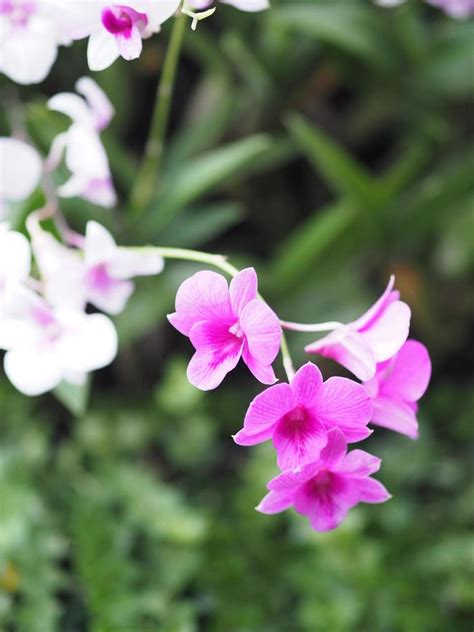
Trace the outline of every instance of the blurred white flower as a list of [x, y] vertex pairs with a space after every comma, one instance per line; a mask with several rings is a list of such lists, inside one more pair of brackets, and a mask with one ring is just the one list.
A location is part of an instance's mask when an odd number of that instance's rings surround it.
[[110, 319], [100, 313], [91, 315], [65, 308], [54, 308], [31, 290], [17, 286], [7, 293], [6, 308], [9, 317], [1, 323], [0, 347], [7, 351], [4, 358], [5, 373], [14, 386], [22, 393], [32, 396], [44, 393], [56, 387], [62, 380], [76, 384], [83, 383], [88, 372], [101, 368], [111, 363], [117, 352], [117, 336], [115, 328]]
[[42, 162], [38, 153], [33, 147], [22, 141], [12, 138], [4, 137], [0, 137], [0, 219], [7, 216], [8, 212], [8, 203], [22, 200], [27, 198], [34, 190], [37, 186], [40, 180], [42, 171]]
[[65, 152], [65, 164], [71, 172], [69, 180], [58, 188], [58, 195], [62, 197], [81, 197], [96, 204], [106, 207], [112, 207], [116, 202], [116, 196], [112, 181], [108, 159], [98, 133], [109, 124], [114, 112], [113, 107], [105, 93], [92, 79], [83, 76], [76, 84], [76, 90], [86, 98], [83, 98], [73, 93], [60, 93], [48, 100], [48, 108], [63, 113], [74, 121], [67, 131], [58, 135], [53, 141], [46, 164], [48, 171], [55, 169], [61, 161]]
[[162, 258], [154, 252], [143, 249], [128, 249], [117, 246], [111, 234], [102, 226], [93, 220], [87, 224], [85, 237], [80, 251], [71, 249], [58, 243], [51, 235], [29, 221], [29, 228], [32, 238], [34, 254], [43, 280], [45, 297], [53, 304], [83, 310], [88, 302], [96, 307], [110, 314], [118, 314], [123, 310], [134, 289], [133, 277], [159, 274], [162, 270], [164, 264]]
[[25, 236], [18, 232], [10, 230], [7, 223], [0, 223], [0, 342], [2, 335], [2, 320], [7, 316], [6, 305], [6, 295], [11, 289], [27, 280], [30, 271], [31, 255], [29, 243]]

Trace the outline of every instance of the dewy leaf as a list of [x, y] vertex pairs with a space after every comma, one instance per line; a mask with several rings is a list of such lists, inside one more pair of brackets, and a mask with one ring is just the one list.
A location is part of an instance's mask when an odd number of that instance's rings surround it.
[[80, 417], [86, 412], [88, 404], [91, 384], [91, 377], [90, 373], [83, 385], [77, 385], [62, 381], [53, 391], [54, 396], [75, 416]]
[[324, 177], [326, 181], [336, 192], [348, 195], [352, 199], [366, 206], [376, 206], [382, 195], [381, 187], [374, 177], [370, 175], [364, 167], [357, 162], [341, 147], [320, 130], [306, 121], [303, 117], [294, 114], [287, 118], [287, 126], [293, 138], [315, 167]]

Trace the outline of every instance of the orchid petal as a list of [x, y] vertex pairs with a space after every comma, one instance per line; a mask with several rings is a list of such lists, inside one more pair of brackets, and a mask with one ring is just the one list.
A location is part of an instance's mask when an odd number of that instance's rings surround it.
[[243, 309], [240, 315], [240, 325], [245, 335], [249, 352], [255, 359], [265, 365], [270, 365], [275, 359], [279, 351], [281, 342], [281, 330], [279, 319], [270, 307], [257, 298], [249, 302]]
[[238, 273], [231, 281], [229, 290], [231, 306], [234, 314], [238, 316], [240, 315], [244, 307], [251, 301], [257, 298], [257, 290], [258, 284], [256, 272], [253, 268], [247, 268]]
[[286, 414], [294, 408], [294, 399], [292, 391], [289, 385], [283, 383], [270, 387], [255, 397], [251, 403], [245, 417], [243, 429], [234, 436], [234, 441], [240, 445], [253, 445], [271, 438], [275, 427], [279, 420]]
[[195, 324], [201, 321], [212, 321], [231, 324], [235, 318], [232, 313], [229, 298], [229, 290], [225, 279], [222, 275], [208, 271], [200, 271], [184, 281], [179, 288], [176, 297], [176, 312], [168, 316], [170, 322], [181, 334], [188, 335]]
[[318, 367], [309, 361], [297, 371], [291, 382], [291, 388], [294, 394], [295, 402], [309, 407], [313, 405], [323, 383], [323, 377]]

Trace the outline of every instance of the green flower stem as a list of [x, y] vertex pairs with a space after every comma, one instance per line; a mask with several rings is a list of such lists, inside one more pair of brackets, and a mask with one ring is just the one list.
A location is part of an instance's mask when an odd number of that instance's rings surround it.
[[141, 215], [150, 205], [155, 191], [159, 175], [159, 170], [163, 152], [177, 70], [183, 41], [187, 18], [181, 11], [174, 21], [170, 39], [166, 53], [161, 76], [158, 84], [151, 127], [146, 145], [143, 159], [132, 191], [130, 203], [132, 211], [137, 215]]
[[[142, 251], [146, 249], [154, 252], [166, 259], [186, 260], [210, 265], [219, 269], [233, 277], [234, 277], [240, 272], [236, 267], [230, 264], [224, 256], [186, 249], [159, 247], [147, 247], [138, 249]], [[295, 373], [292, 360], [284, 333], [282, 330], [281, 347], [281, 351], [283, 366], [289, 382], [291, 381]], [[259, 295], [260, 300], [264, 299]]]

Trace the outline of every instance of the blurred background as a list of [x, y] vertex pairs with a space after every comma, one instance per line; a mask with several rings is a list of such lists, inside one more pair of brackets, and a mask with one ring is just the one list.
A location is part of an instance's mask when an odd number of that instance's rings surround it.
[[[120, 62], [94, 76], [113, 101], [118, 114], [103, 137], [121, 199], [117, 209], [109, 212], [79, 200], [64, 200], [62, 210], [73, 227], [81, 230], [91, 217], [109, 226], [120, 243], [180, 246], [228, 254], [235, 266], [255, 265], [264, 295], [284, 320], [349, 320], [361, 314], [382, 292], [391, 272], [413, 312], [412, 335], [430, 348], [434, 368], [431, 388], [420, 404], [418, 442], [379, 428], [363, 447], [384, 458], [379, 478], [394, 495], [386, 505], [359, 505], [339, 529], [326, 535], [312, 532], [305, 518], [290, 511], [272, 518], [255, 512], [269, 478], [277, 473], [272, 447], [241, 448], [230, 438], [241, 426], [248, 403], [262, 388], [244, 369], [233, 372], [216, 392], [203, 393], [188, 385], [185, 372], [192, 346], [166, 323], [178, 284], [199, 267], [170, 262], [161, 277], [141, 280], [127, 310], [116, 320], [122, 349], [114, 365], [94, 375], [90, 390], [59, 389], [55, 394], [31, 400], [17, 393], [4, 377], [0, 380], [0, 629], [5, 632], [353, 632], [470, 631], [474, 614], [472, 521], [474, 489], [469, 457], [474, 399], [472, 384], [474, 224], [472, 109], [474, 50], [474, 22], [454, 20], [419, 0], [389, 11], [366, 0], [272, 0], [272, 10], [248, 15], [225, 5], [186, 37], [173, 106], [168, 146], [151, 213], [138, 220], [126, 203], [146, 137], [170, 25], [146, 44], [139, 62]], [[18, 87], [1, 77], [1, 132], [20, 122], [44, 153], [69, 120], [46, 109], [45, 99], [58, 91], [73, 90], [76, 79], [88, 73], [84, 41], [62, 49], [51, 76], [40, 86]], [[312, 338], [292, 333], [288, 338], [297, 366], [306, 360], [301, 349]], [[43, 201], [37, 196], [15, 210], [17, 226]], [[326, 377], [341, 370], [330, 361], [316, 359]]]

